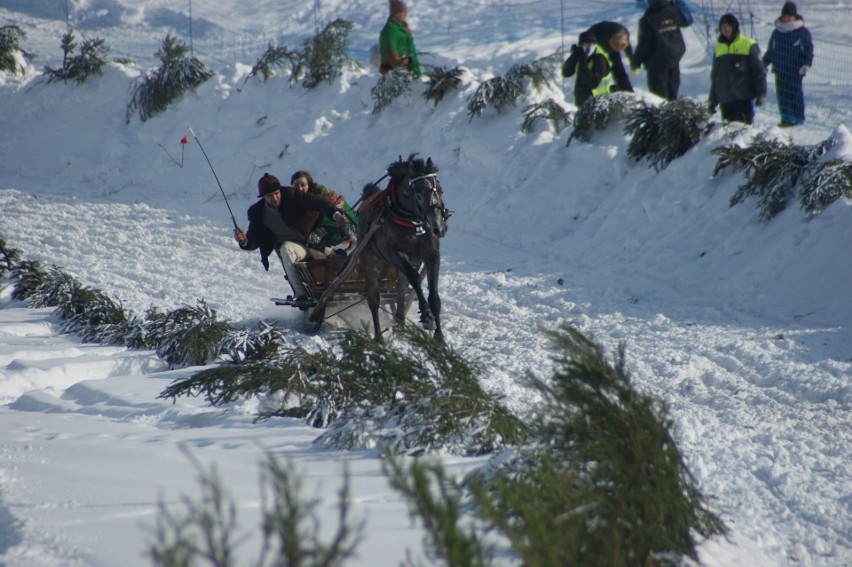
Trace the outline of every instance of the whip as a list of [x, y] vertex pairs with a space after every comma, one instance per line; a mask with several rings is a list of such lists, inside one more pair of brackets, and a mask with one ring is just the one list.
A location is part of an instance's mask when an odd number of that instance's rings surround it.
[[195, 140], [202, 152], [213, 174], [217, 184], [223, 196], [226, 205], [229, 211], [234, 228], [238, 230], [238, 226], [224, 191], [217, 175], [208, 156], [198, 138], [192, 128], [190, 126], [189, 131]]

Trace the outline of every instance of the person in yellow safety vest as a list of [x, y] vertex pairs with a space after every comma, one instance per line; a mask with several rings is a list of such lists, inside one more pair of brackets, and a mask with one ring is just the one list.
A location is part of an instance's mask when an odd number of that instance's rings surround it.
[[738, 21], [733, 14], [729, 13], [720, 17], [719, 28], [720, 35], [714, 51], [714, 56], [711, 68], [711, 85], [707, 108], [714, 114], [718, 104], [721, 108], [721, 116], [724, 121], [737, 121], [752, 125], [754, 117], [753, 100], [759, 106], [764, 106], [766, 99], [766, 72], [757, 43], [752, 39], [740, 34]]
[[633, 51], [630, 42], [629, 30], [625, 26], [613, 21], [601, 21], [591, 26], [586, 32], [592, 34], [598, 46], [606, 53], [612, 75], [612, 85], [609, 92], [634, 92], [629, 76], [622, 60], [622, 51], [631, 62], [633, 58]]
[[612, 82], [611, 65], [608, 54], [598, 46], [593, 35], [588, 32], [582, 32], [578, 39], [579, 45], [571, 45], [570, 54], [563, 64], [562, 69], [562, 76], [568, 78], [576, 75], [574, 87], [574, 103], [578, 108], [591, 97], [610, 92], [610, 87]]

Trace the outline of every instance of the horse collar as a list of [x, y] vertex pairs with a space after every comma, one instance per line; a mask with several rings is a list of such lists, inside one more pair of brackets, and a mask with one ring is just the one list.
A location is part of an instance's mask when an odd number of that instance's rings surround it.
[[[391, 179], [387, 188], [387, 208], [389, 216], [393, 222], [403, 227], [413, 229], [416, 236], [424, 236], [427, 232], [424, 227], [426, 223], [400, 208], [398, 203], [395, 180]], [[410, 180], [409, 184], [417, 180], [432, 176], [435, 174], [429, 174]]]

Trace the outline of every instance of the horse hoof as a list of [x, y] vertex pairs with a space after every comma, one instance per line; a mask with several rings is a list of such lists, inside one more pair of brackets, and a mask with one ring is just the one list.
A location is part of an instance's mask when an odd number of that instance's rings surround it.
[[434, 319], [430, 317], [421, 317], [420, 321], [422, 326], [424, 330], [431, 331], [435, 330], [435, 326]]

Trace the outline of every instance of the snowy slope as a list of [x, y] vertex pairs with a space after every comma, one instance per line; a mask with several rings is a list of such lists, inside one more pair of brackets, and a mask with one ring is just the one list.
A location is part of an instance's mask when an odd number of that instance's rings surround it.
[[[586, 145], [542, 126], [532, 134], [520, 134], [521, 109], [469, 119], [464, 100], [482, 80], [505, 72], [513, 63], [547, 55], [597, 19], [618, 19], [634, 30], [641, 11], [631, 2], [582, 2], [568, 6], [530, 1], [410, 2], [410, 21], [425, 62], [467, 68], [463, 91], [433, 108], [415, 92], [376, 117], [370, 113], [376, 72], [364, 68], [311, 92], [288, 86], [286, 77], [243, 80], [269, 40], [297, 47], [323, 21], [338, 17], [354, 22], [353, 55], [364, 59], [384, 19], [383, 2], [196, 2], [193, 6], [193, 49], [218, 75], [153, 120], [124, 122], [133, 78], [156, 64], [151, 57], [168, 31], [187, 39], [188, 3], [161, 0], [68, 2], [70, 19], [85, 35], [104, 37], [115, 55], [131, 56], [135, 64], [114, 64], [85, 85], [45, 84], [38, 74], [42, 64], [57, 65], [66, 12], [60, 3], [0, 1], [0, 23], [17, 22], [30, 35], [25, 47], [41, 56], [23, 79], [0, 75], [0, 234], [29, 258], [57, 264], [87, 285], [104, 290], [140, 314], [151, 305], [168, 310], [203, 298], [234, 326], [278, 319], [292, 341], [327, 345], [334, 331], [312, 337], [299, 332], [299, 314], [267, 300], [287, 291], [278, 268], [263, 273], [256, 253], [241, 252], [233, 241], [230, 214], [197, 142], [208, 154], [238, 222], [245, 228], [245, 210], [255, 199], [255, 181], [266, 171], [283, 178], [302, 168], [355, 202], [364, 183], [380, 178], [389, 162], [415, 151], [435, 159], [453, 216], [444, 246], [441, 288], [449, 344], [486, 367], [485, 385], [523, 412], [532, 400], [516, 379], [527, 371], [547, 373], [550, 353], [541, 331], [569, 320], [611, 350], [625, 342], [628, 365], [638, 386], [670, 403], [677, 439], [697, 480], [734, 532], [730, 541], [710, 541], [700, 548], [705, 565], [840, 565], [852, 563], [850, 371], [852, 358], [852, 314], [847, 291], [852, 269], [841, 253], [852, 245], [849, 205], [840, 201], [810, 220], [794, 205], [770, 222], [760, 221], [752, 201], [730, 208], [727, 203], [742, 179], [733, 171], [711, 177], [716, 162], [710, 151], [732, 135], [790, 136], [802, 145], [837, 136], [839, 155], [848, 158], [852, 149], [847, 128], [778, 130], [773, 108], [760, 113], [754, 129], [718, 128], [662, 173], [629, 160], [621, 128], [611, 128]], [[196, 399], [167, 404], [155, 397], [173, 380], [194, 370], [166, 371], [152, 353], [89, 345], [56, 334], [56, 316], [10, 301], [8, 287], [0, 298], [0, 560], [8, 565], [141, 565], [159, 497], [173, 504], [195, 490], [195, 470], [178, 448], [186, 445], [203, 463], [214, 463], [239, 501], [243, 528], [251, 532], [258, 518], [257, 464], [264, 448], [295, 460], [308, 483], [331, 495], [339, 484], [344, 461], [353, 472], [356, 511], [367, 516], [369, 531], [354, 565], [397, 565], [408, 548], [420, 549], [421, 531], [409, 526], [405, 504], [385, 484], [375, 453], [319, 451], [310, 445], [318, 431], [282, 420], [253, 425], [253, 401], [218, 410]], [[704, 100], [709, 64], [700, 38], [689, 30], [682, 94]], [[813, 32], [849, 37], [833, 3], [800, 5]], [[560, 82], [529, 100], [565, 99]], [[752, 5], [769, 22], [778, 10], [774, 4]], [[459, 472], [482, 462], [446, 459]], [[183, 152], [179, 139], [193, 131]]]

